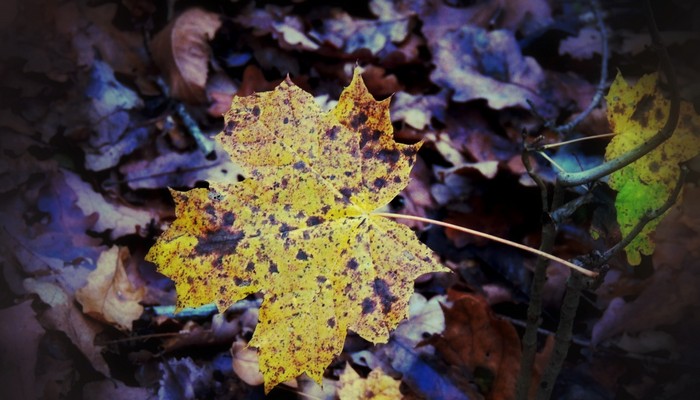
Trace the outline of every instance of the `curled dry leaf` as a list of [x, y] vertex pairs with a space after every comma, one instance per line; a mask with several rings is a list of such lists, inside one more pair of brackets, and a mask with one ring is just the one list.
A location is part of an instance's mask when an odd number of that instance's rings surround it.
[[363, 379], [353, 368], [346, 364], [345, 370], [340, 376], [340, 386], [338, 390], [338, 395], [341, 400], [390, 400], [402, 398], [399, 388], [401, 381], [393, 379], [380, 369], [375, 369], [370, 372], [367, 378]]
[[208, 72], [208, 62], [211, 50], [208, 43], [214, 36], [221, 24], [220, 15], [198, 8], [192, 8], [185, 11], [154, 36], [151, 42], [150, 46], [154, 61], [166, 77], [169, 85], [172, 97], [188, 102], [205, 102], [205, 88]]
[[144, 309], [138, 302], [143, 299], [145, 288], [141, 287], [137, 288], [130, 282], [123, 264], [130, 256], [127, 247], [120, 248], [115, 246], [101, 254], [97, 262], [97, 268], [88, 275], [88, 284], [76, 292], [76, 299], [82, 305], [84, 313], [97, 319], [110, 323], [122, 330], [131, 330], [132, 322], [140, 317]]

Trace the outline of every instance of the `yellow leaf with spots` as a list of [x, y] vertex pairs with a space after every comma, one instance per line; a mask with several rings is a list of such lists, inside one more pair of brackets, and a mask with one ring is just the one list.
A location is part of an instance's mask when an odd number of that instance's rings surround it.
[[335, 110], [324, 114], [311, 96], [287, 80], [272, 91], [234, 98], [223, 132], [216, 136], [233, 160], [244, 168], [249, 178], [241, 182], [211, 182], [208, 189], [194, 189], [187, 192], [173, 191], [177, 218], [149, 252], [147, 259], [157, 264], [160, 272], [175, 280], [179, 307], [195, 307], [215, 301], [221, 311], [249, 294], [262, 292], [264, 297], [255, 334], [249, 344], [259, 350], [266, 391], [305, 372], [319, 384], [325, 369], [342, 348], [348, 328], [374, 343], [386, 343], [390, 332], [407, 314], [408, 299], [413, 292], [413, 280], [424, 273], [448, 271], [408, 227], [372, 213], [389, 202], [405, 187], [420, 144], [410, 145], [394, 143], [388, 101], [376, 102], [367, 90], [356, 69], [351, 85], [345, 89]]
[[338, 390], [338, 395], [341, 400], [391, 400], [403, 398], [399, 388], [401, 382], [392, 378], [384, 373], [381, 369], [376, 369], [371, 371], [365, 380], [350, 366], [346, 365], [344, 372], [340, 377], [340, 386]]
[[[700, 153], [700, 116], [694, 112], [692, 104], [681, 101], [679, 122], [672, 137], [654, 150], [630, 165], [610, 175], [609, 186], [618, 192], [615, 203], [618, 221], [622, 236], [628, 235], [646, 213], [659, 209], [671, 195], [680, 177], [679, 163], [687, 161]], [[618, 74], [610, 89], [606, 98], [608, 105], [608, 119], [616, 135], [607, 147], [605, 157], [607, 161], [631, 150], [650, 138], [662, 129], [668, 117], [670, 102], [664, 98], [657, 87], [658, 78], [656, 74], [645, 75], [632, 87]], [[638, 265], [641, 261], [641, 256], [653, 254], [654, 246], [651, 236], [663, 215], [647, 224], [640, 234], [625, 248], [628, 261], [631, 265]]]

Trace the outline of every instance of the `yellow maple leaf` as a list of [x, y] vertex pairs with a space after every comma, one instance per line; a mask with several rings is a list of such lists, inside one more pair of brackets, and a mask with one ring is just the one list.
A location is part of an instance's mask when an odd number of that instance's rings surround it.
[[[618, 222], [623, 236], [628, 235], [646, 213], [659, 209], [668, 199], [678, 183], [680, 172], [679, 163], [686, 161], [700, 153], [700, 116], [694, 112], [692, 104], [681, 101], [679, 121], [673, 136], [658, 147], [633, 163], [610, 175], [609, 186], [618, 192], [615, 201]], [[644, 75], [633, 87], [627, 83], [619, 72], [606, 97], [608, 105], [608, 118], [616, 135], [606, 148], [605, 160], [610, 160], [637, 147], [661, 130], [668, 118], [670, 103], [657, 88], [658, 75], [654, 74]], [[642, 231], [625, 249], [628, 261], [632, 265], [638, 265], [641, 261], [641, 255], [653, 254], [654, 244], [651, 237], [663, 215], [648, 223]]]
[[353, 368], [346, 364], [346, 368], [340, 376], [340, 386], [338, 390], [338, 397], [342, 400], [391, 400], [403, 398], [399, 389], [401, 381], [393, 379], [380, 369], [371, 370], [366, 379], [361, 378], [360, 376]]
[[216, 138], [251, 178], [235, 183], [211, 182], [208, 189], [194, 189], [188, 192], [171, 191], [176, 203], [177, 218], [151, 249], [146, 259], [157, 264], [160, 271], [175, 281], [179, 308], [217, 302], [220, 312], [251, 293], [264, 293], [257, 329], [249, 344], [258, 348], [266, 392], [278, 384], [305, 372], [319, 384], [326, 366], [341, 352], [348, 328], [374, 343], [387, 342], [391, 330], [406, 317], [408, 300], [413, 291], [413, 280], [424, 273], [448, 271], [408, 227], [372, 213], [389, 202], [406, 186], [419, 144], [409, 145], [394, 143], [389, 115], [389, 100], [378, 102], [369, 94], [356, 69], [350, 86], [345, 89], [335, 110], [324, 114], [311, 96], [287, 80], [272, 91], [234, 98], [230, 111], [225, 115], [226, 127]]

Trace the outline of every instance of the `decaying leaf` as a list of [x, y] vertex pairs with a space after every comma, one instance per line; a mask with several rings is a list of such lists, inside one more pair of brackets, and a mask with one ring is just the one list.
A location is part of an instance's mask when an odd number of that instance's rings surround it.
[[144, 308], [139, 302], [143, 299], [145, 288], [141, 287], [137, 288], [131, 283], [126, 273], [124, 266], [125, 261], [130, 257], [127, 247], [120, 248], [115, 246], [101, 254], [97, 262], [97, 268], [88, 275], [87, 285], [76, 292], [76, 299], [82, 305], [84, 313], [100, 320], [113, 324], [121, 330], [131, 330], [132, 322], [140, 317]]
[[340, 387], [338, 390], [338, 397], [342, 400], [389, 400], [398, 399], [402, 397], [399, 387], [401, 382], [390, 377], [380, 369], [375, 369], [370, 372], [366, 379], [361, 378], [359, 374], [347, 364], [344, 371], [340, 376]]
[[221, 311], [251, 293], [264, 292], [259, 324], [249, 345], [259, 348], [266, 392], [277, 384], [304, 372], [320, 383], [324, 369], [342, 349], [347, 328], [374, 343], [386, 342], [392, 329], [405, 318], [414, 278], [429, 272], [449, 271], [440, 265], [431, 250], [417, 240], [413, 231], [403, 225], [371, 213], [392, 200], [406, 185], [419, 146], [394, 143], [388, 101], [376, 102], [366, 89], [356, 69], [351, 85], [344, 90], [334, 111], [322, 114], [313, 97], [286, 80], [273, 91], [235, 98], [231, 109], [226, 115], [226, 129], [216, 137], [250, 178], [238, 183], [211, 182], [208, 189], [194, 189], [185, 193], [172, 191], [178, 218], [151, 249], [146, 259], [157, 264], [161, 272], [175, 280], [179, 307], [191, 307], [216, 302]]
[[[680, 114], [677, 127], [672, 137], [654, 150], [633, 163], [611, 175], [608, 184], [618, 192], [615, 202], [618, 223], [623, 236], [628, 234], [645, 214], [661, 207], [671, 195], [678, 182], [680, 174], [679, 163], [689, 160], [700, 153], [700, 115], [696, 114], [691, 103], [682, 101], [680, 107]], [[606, 148], [605, 159], [609, 160], [628, 152], [650, 138], [662, 129], [668, 118], [669, 102], [657, 88], [657, 74], [644, 75], [634, 86], [628, 85], [622, 76], [618, 74], [606, 98], [608, 105], [608, 119], [616, 135]], [[641, 261], [641, 256], [653, 254], [654, 246], [651, 235], [663, 217], [659, 217], [647, 224], [640, 234], [625, 248], [628, 262], [633, 265], [638, 265]]]
[[222, 23], [218, 15], [199, 8], [192, 8], [182, 13], [154, 36], [150, 46], [154, 61], [167, 77], [172, 97], [191, 102], [203, 102], [205, 98], [205, 85], [207, 80], [210, 49], [208, 41], [212, 39]]
[[473, 377], [481, 392], [486, 394], [486, 399], [507, 399], [514, 398], [515, 383], [519, 369], [521, 352], [518, 334], [510, 323], [494, 316], [487, 302], [481, 297], [464, 293], [450, 292], [448, 298], [454, 302], [451, 308], [444, 307], [446, 326], [444, 333], [439, 337], [431, 339], [437, 350], [450, 364], [464, 367]]

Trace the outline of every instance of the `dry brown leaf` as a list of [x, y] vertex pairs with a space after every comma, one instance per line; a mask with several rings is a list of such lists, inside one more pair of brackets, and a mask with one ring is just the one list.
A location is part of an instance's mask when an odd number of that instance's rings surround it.
[[35, 393], [35, 367], [37, 359], [39, 342], [45, 331], [38, 322], [31, 306], [31, 301], [26, 301], [0, 311], [0, 365], [0, 386], [3, 398], [12, 399], [35, 399], [39, 393]]
[[495, 316], [484, 299], [473, 295], [451, 291], [447, 297], [454, 301], [451, 308], [443, 307], [445, 313], [446, 327], [441, 337], [433, 338], [432, 343], [449, 364], [463, 367], [473, 374], [481, 392], [485, 394], [487, 400], [506, 399], [514, 398], [515, 384], [520, 363], [521, 348], [518, 334], [510, 323]]
[[145, 287], [136, 288], [130, 281], [126, 273], [124, 266], [125, 261], [130, 257], [128, 247], [119, 248], [115, 246], [101, 254], [97, 262], [97, 268], [88, 275], [88, 284], [76, 292], [76, 298], [83, 307], [83, 312], [97, 319], [114, 325], [119, 329], [127, 331], [131, 330], [132, 322], [140, 317], [144, 308], [139, 303], [144, 297]]
[[211, 50], [208, 43], [214, 36], [221, 24], [220, 15], [197, 8], [192, 8], [185, 11], [154, 36], [151, 42], [150, 46], [154, 61], [166, 77], [169, 85], [172, 97], [188, 102], [199, 103], [206, 101], [205, 89], [208, 73], [208, 62]]

